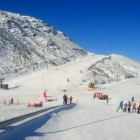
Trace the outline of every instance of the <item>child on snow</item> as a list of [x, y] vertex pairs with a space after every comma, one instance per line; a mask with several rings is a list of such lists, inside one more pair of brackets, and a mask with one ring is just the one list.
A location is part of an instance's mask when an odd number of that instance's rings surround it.
[[133, 113], [134, 109], [136, 113], [136, 103], [133, 103], [132, 106], [133, 107], [132, 112]]
[[127, 110], [127, 103], [125, 103], [124, 106], [124, 112], [128, 111]]

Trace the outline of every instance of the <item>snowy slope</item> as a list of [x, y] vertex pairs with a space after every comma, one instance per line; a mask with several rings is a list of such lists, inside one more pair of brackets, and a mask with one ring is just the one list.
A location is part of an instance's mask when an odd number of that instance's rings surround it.
[[98, 83], [108, 83], [116, 81], [117, 79], [120, 80], [131, 78], [133, 78], [138, 77], [138, 76], [140, 73], [140, 63], [126, 57], [125, 56], [117, 55], [116, 55], [113, 54], [108, 57], [106, 57], [89, 68], [88, 75], [95, 75], [95, 82]]
[[[129, 101], [130, 101], [132, 96], [135, 97], [135, 102], [138, 106], [140, 99], [139, 93], [140, 89], [140, 86], [135, 85], [136, 80], [140, 82], [140, 79], [130, 79], [123, 82], [107, 85], [97, 92], [102, 92], [108, 94], [110, 99], [109, 101], [109, 105], [106, 104], [106, 101], [101, 100], [92, 98], [94, 92], [79, 92], [67, 93], [68, 96], [73, 96], [75, 102], [78, 98], [79, 102], [76, 106], [72, 105], [67, 106], [66, 108], [58, 109], [55, 111], [50, 112], [39, 118], [24, 124], [19, 127], [15, 127], [15, 129], [4, 134], [0, 135], [0, 139], [3, 140], [7, 139], [14, 140], [18, 139], [23, 140], [48, 140], [46, 139], [53, 140], [110, 140], [139, 140], [140, 135], [139, 130], [140, 123], [139, 121], [139, 114], [133, 113], [123, 113], [122, 110], [116, 111], [119, 105], [119, 102], [122, 100], [127, 103]], [[63, 94], [56, 96], [62, 101]], [[11, 110], [11, 116], [16, 110]], [[52, 105], [55, 103], [53, 101]], [[49, 104], [50, 103], [44, 103]], [[34, 110], [34, 108], [31, 109]]]

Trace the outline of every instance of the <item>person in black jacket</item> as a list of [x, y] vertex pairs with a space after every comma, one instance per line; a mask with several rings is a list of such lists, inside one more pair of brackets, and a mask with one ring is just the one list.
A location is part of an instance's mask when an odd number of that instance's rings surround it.
[[11, 104], [13, 104], [13, 97], [11, 100]]
[[140, 114], [140, 103], [139, 106], [137, 108], [137, 113]]
[[63, 105], [66, 105], [66, 94], [64, 94], [63, 99]]
[[128, 107], [128, 113], [130, 113], [131, 108], [131, 104], [129, 100], [127, 107]]
[[73, 97], [71, 95], [70, 97], [70, 105], [72, 102]]

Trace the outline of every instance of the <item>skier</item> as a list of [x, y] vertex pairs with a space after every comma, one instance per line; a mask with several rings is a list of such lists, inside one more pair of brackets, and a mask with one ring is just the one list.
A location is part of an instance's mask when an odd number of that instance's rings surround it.
[[66, 95], [65, 94], [66, 98], [66, 106], [68, 101], [68, 96]]
[[63, 105], [67, 104], [66, 103], [66, 95], [64, 93], [63, 100]]
[[128, 113], [130, 113], [131, 105], [130, 100], [128, 103]]
[[119, 107], [116, 112], [119, 112], [117, 111], [121, 108], [123, 112], [123, 101], [121, 101], [119, 105]]
[[136, 113], [136, 104], [134, 102], [132, 106], [133, 107], [132, 112], [133, 113], [134, 109]]
[[70, 105], [72, 103], [72, 99], [73, 99], [71, 95], [70, 97]]
[[11, 100], [11, 104], [13, 104], [13, 97]]
[[128, 111], [127, 110], [127, 103], [125, 103], [124, 106], [124, 112]]
[[45, 90], [43, 94], [43, 97], [46, 97], [47, 95], [47, 90]]

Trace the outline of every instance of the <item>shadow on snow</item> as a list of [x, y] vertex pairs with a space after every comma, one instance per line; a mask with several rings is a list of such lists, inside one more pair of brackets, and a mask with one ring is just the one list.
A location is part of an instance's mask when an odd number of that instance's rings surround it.
[[56, 133], [65, 131], [78, 128], [82, 127], [96, 123], [97, 123], [110, 120], [113, 119], [114, 119], [127, 116], [131, 114], [126, 114], [128, 115], [123, 115], [110, 118], [100, 120], [89, 123], [88, 123], [81, 125], [69, 128], [61, 130], [51, 132], [43, 133], [41, 134], [45, 134]]
[[[118, 116], [105, 119], [99, 120], [92, 122], [76, 126], [68, 128], [55, 131], [51, 131], [46, 133], [34, 132], [38, 129], [44, 125], [45, 125], [45, 124], [48, 120], [52, 118], [53, 117], [49, 114], [57, 113], [61, 111], [67, 110], [71, 109], [76, 106], [76, 104], [72, 104], [72, 105], [65, 106], [61, 108], [50, 112], [46, 114], [31, 121], [27, 122], [16, 128], [11, 131], [7, 132], [5, 136], [5, 134], [3, 134], [0, 136], [0, 140], [3, 140], [8, 139], [13, 140], [18, 139], [23, 140], [28, 137], [33, 137], [37, 136], [37, 137], [41, 136], [40, 137], [45, 135], [54, 133], [58, 133], [66, 131], [73, 129], [79, 128], [90, 125], [97, 123], [98, 123], [110, 120], [115, 119], [122, 117], [125, 117], [131, 114], [122, 115]], [[5, 129], [5, 130], [9, 128], [8, 127], [6, 128]]]
[[[41, 116], [34, 119], [21, 124], [22, 125], [14, 126], [8, 126], [2, 129], [2, 130], [6, 132], [4, 134], [3, 132], [0, 136], [0, 140], [4, 140], [8, 139], [13, 140], [19, 139], [22, 140], [26, 140], [24, 139], [28, 137], [39, 136], [44, 136], [44, 133], [40, 133], [36, 132], [35, 131], [47, 123], [47, 121], [53, 117], [56, 117], [50, 114], [57, 113], [58, 113], [65, 110], [69, 110], [76, 106], [76, 105], [74, 102], [73, 104], [61, 107], [61, 108], [54, 110]], [[5, 131], [9, 130], [8, 131], [8, 132]]]

